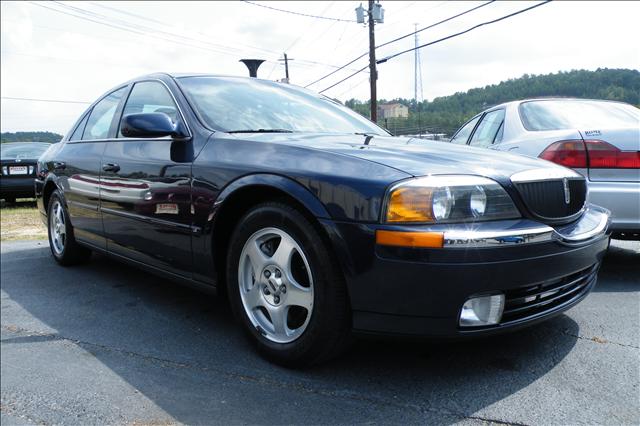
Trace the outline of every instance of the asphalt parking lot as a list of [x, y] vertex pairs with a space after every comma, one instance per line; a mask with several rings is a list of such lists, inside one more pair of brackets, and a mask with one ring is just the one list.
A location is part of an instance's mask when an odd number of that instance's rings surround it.
[[46, 242], [2, 242], [1, 269], [1, 424], [23, 424], [259, 424], [410, 423], [433, 424], [498, 422], [516, 424], [640, 424], [640, 244], [614, 241], [594, 292], [581, 304], [553, 320], [515, 334], [465, 343], [412, 342], [389, 340], [359, 340], [345, 356], [329, 364], [307, 371], [292, 371], [273, 366], [257, 356], [242, 335], [223, 299], [201, 294], [97, 255], [85, 267], [61, 268], [53, 262]]

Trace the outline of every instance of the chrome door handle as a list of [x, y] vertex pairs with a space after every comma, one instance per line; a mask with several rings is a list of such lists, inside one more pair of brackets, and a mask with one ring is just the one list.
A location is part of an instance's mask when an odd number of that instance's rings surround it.
[[120, 166], [118, 164], [114, 163], [105, 163], [107, 164], [103, 164], [102, 169], [103, 171], [108, 172], [112, 172], [116, 173], [120, 170]]

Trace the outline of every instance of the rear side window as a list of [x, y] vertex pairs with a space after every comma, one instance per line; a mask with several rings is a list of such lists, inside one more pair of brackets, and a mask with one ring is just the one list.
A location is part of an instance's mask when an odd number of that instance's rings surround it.
[[460, 129], [449, 142], [457, 144], [466, 144], [469, 137], [480, 117], [479, 115], [471, 120]]
[[126, 86], [113, 92], [105, 97], [93, 107], [91, 114], [89, 116], [83, 135], [82, 140], [88, 140], [105, 139], [109, 137], [109, 131], [118, 105], [125, 92]]
[[[126, 102], [122, 115], [123, 117], [129, 114], [140, 113], [149, 113], [154, 112], [163, 113], [169, 116], [175, 124], [178, 118], [177, 107], [172, 97], [164, 85], [158, 82], [150, 81], [145, 82], [140, 82], [135, 84]], [[119, 131], [117, 137], [123, 137]]]
[[69, 139], [71, 141], [75, 141], [80, 140], [82, 139], [82, 135], [87, 122], [90, 114], [86, 114], [82, 120], [78, 125], [74, 131]]
[[496, 138], [497, 135], [503, 124], [505, 113], [504, 109], [499, 109], [486, 113], [475, 132], [470, 142], [471, 146], [486, 147], [492, 144]]

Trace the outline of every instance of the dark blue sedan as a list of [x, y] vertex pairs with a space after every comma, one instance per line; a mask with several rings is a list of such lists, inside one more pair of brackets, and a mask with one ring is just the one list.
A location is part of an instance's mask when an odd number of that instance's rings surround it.
[[545, 161], [447, 144], [392, 137], [383, 129], [332, 100], [297, 87], [262, 80], [220, 76], [154, 74], [124, 83], [107, 92], [85, 111], [62, 142], [54, 145], [40, 158], [36, 187], [39, 207], [47, 225], [52, 255], [63, 266], [86, 261], [94, 250], [198, 288], [226, 294], [240, 323], [260, 352], [272, 360], [290, 366], [316, 364], [339, 354], [355, 332], [447, 337], [487, 335], [529, 325], [561, 313], [585, 298], [595, 283], [600, 262], [608, 244], [609, 212], [588, 203], [585, 179], [577, 172]]

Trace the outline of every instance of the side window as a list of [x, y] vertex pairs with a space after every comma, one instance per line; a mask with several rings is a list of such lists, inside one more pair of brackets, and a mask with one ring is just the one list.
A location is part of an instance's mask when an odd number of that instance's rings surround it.
[[490, 112], [486, 114], [476, 130], [470, 142], [471, 146], [486, 147], [493, 144], [498, 132], [502, 126], [504, 119], [505, 113], [504, 109], [498, 109]]
[[453, 137], [450, 142], [457, 144], [466, 144], [469, 137], [480, 117], [481, 116], [477, 116], [465, 124]]
[[[174, 123], [178, 120], [178, 115], [177, 108], [173, 99], [164, 85], [158, 82], [150, 81], [145, 82], [140, 82], [135, 84], [126, 102], [122, 115], [123, 117], [129, 114], [157, 112], [166, 114], [171, 118]], [[123, 137], [119, 130], [118, 137]]]
[[124, 87], [113, 92], [105, 97], [93, 107], [85, 128], [82, 139], [86, 140], [105, 139], [109, 137], [109, 132], [113, 119], [115, 113], [120, 100], [125, 93], [126, 87]]
[[77, 141], [82, 139], [82, 135], [88, 119], [90, 113], [87, 113], [78, 125], [74, 131], [69, 139], [71, 141]]
[[495, 144], [499, 144], [502, 141], [504, 132], [504, 120], [503, 120], [496, 135], [493, 143]]

